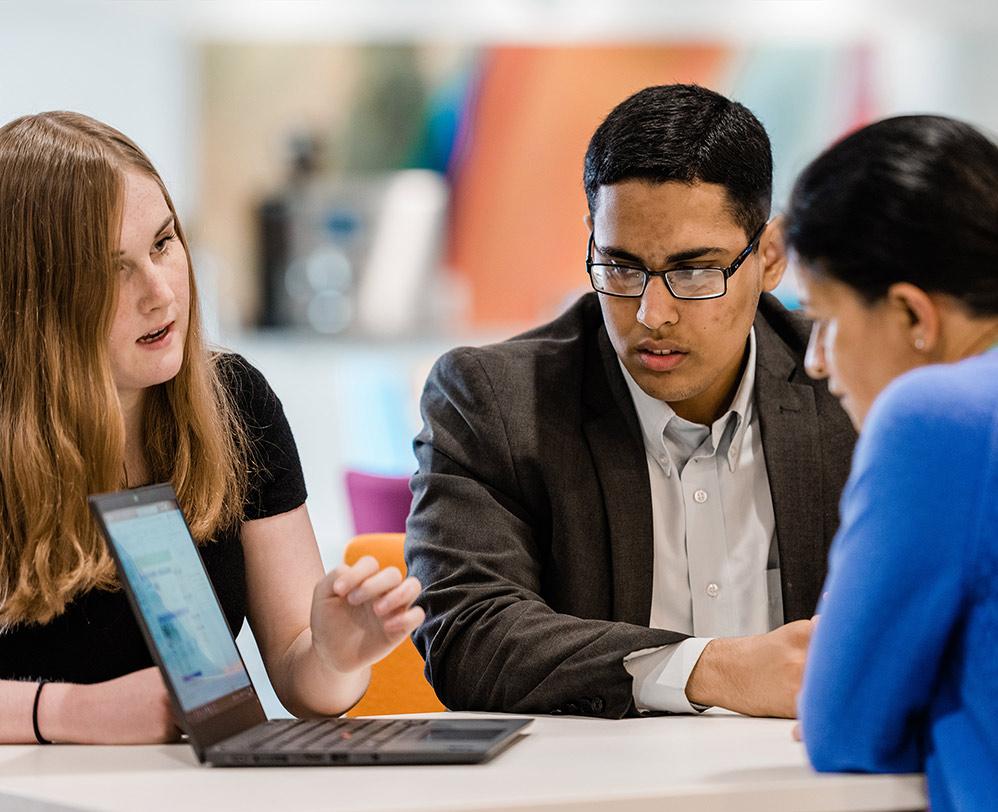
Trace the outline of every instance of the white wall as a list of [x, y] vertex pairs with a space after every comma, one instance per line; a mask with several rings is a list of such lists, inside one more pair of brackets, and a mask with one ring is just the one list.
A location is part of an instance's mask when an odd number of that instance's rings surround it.
[[188, 213], [198, 194], [194, 139], [198, 130], [198, 99], [192, 46], [176, 20], [167, 14], [157, 18], [137, 13], [145, 3], [108, 3], [62, 0], [0, 2], [0, 124], [21, 115], [56, 109], [79, 111], [107, 122], [129, 135], [148, 153], [166, 181], [182, 214]]

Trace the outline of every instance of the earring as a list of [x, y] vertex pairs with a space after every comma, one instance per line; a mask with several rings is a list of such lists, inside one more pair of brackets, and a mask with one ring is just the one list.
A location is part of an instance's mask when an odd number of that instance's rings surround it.
[[919, 351], [924, 350], [926, 345], [925, 339], [921, 337], [917, 337], [914, 341], [914, 348]]

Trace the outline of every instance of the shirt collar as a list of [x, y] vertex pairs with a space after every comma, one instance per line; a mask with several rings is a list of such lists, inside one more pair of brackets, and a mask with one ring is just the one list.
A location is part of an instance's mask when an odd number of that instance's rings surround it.
[[[726, 429], [733, 419], [735, 425], [726, 453], [729, 469], [734, 472], [746, 430], [753, 417], [754, 384], [756, 376], [757, 354], [755, 330], [753, 326], [748, 338], [749, 350], [747, 362], [736, 392], [728, 411], [714, 422], [710, 428], [712, 442], [715, 449], [720, 449]], [[677, 414], [666, 402], [648, 395], [634, 380], [618, 357], [619, 364], [636, 410], [646, 449], [653, 450], [656, 454], [665, 447], [664, 432], [666, 427]], [[671, 461], [666, 473], [671, 476]]]

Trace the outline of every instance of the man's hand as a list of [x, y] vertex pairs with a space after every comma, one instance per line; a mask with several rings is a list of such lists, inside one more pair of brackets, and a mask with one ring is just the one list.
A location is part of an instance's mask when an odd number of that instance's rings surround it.
[[723, 707], [746, 715], [794, 718], [796, 714], [796, 698], [800, 689], [807, 650], [813, 628], [813, 620], [800, 620], [785, 625], [765, 634], [745, 637], [713, 639], [704, 649], [687, 682], [686, 694], [691, 703]]

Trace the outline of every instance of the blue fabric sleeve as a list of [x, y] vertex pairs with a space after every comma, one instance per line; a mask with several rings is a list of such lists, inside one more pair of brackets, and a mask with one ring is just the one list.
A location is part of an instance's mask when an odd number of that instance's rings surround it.
[[911, 374], [895, 381], [878, 399], [869, 416], [855, 454], [853, 470], [842, 498], [842, 522], [830, 555], [830, 569], [805, 672], [800, 708], [803, 737], [813, 765], [820, 771], [918, 772], [923, 766], [923, 716], [938, 679], [946, 646], [960, 615], [966, 593], [966, 570], [975, 542], [975, 518], [980, 516], [980, 475], [986, 468], [985, 445], [969, 417], [960, 413], [960, 392], [941, 390], [933, 375]]

